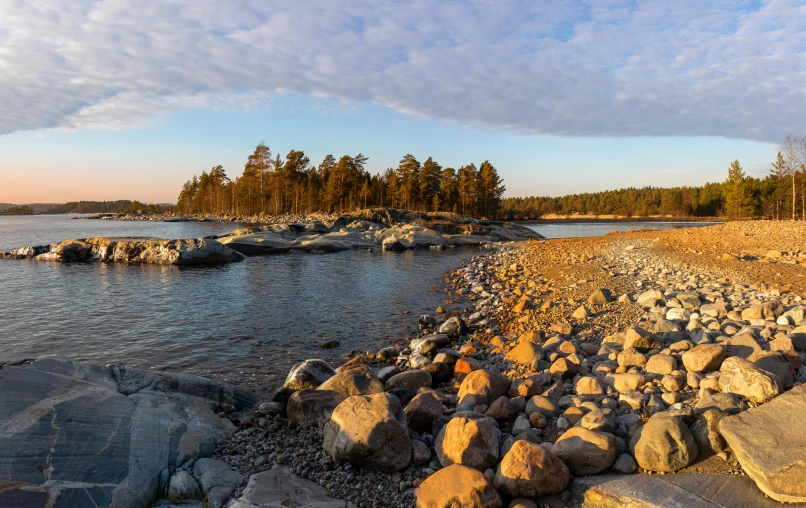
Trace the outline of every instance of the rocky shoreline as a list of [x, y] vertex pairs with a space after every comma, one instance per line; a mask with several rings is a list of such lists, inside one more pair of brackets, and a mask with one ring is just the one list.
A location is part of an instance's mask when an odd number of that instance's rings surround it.
[[[688, 257], [691, 244], [706, 245], [715, 231], [699, 230], [614, 234], [604, 238], [550, 241], [506, 248], [472, 259], [450, 276], [456, 293], [473, 301], [473, 310], [444, 319], [422, 316], [423, 336], [404, 348], [357, 356], [332, 373], [312, 359], [292, 370], [284, 388], [216, 451], [216, 456], [247, 475], [281, 464], [352, 506], [510, 506], [764, 506], [806, 502], [806, 485], [800, 454], [804, 438], [778, 426], [782, 420], [794, 426], [806, 416], [806, 391], [800, 367], [806, 345], [803, 294], [769, 280], [746, 280], [745, 267], [722, 258], [718, 242], [706, 256]], [[770, 245], [791, 232], [788, 225], [747, 223], [719, 226], [721, 233]], [[765, 265], [803, 275], [801, 266], [765, 259]], [[782, 258], [800, 256], [790, 250]]]
[[[179, 459], [170, 451], [148, 495], [126, 504], [111, 496], [111, 506], [163, 506], [227, 506], [231, 508], [282, 506], [352, 507], [430, 507], [690, 506], [701, 507], [764, 506], [806, 502], [806, 467], [801, 456], [806, 444], [799, 428], [806, 415], [806, 372], [801, 367], [806, 349], [806, 314], [803, 257], [804, 231], [785, 223], [731, 223], [700, 229], [622, 233], [599, 238], [557, 240], [504, 246], [468, 260], [448, 276], [453, 288], [444, 306], [464, 306], [464, 310], [420, 316], [421, 336], [409, 343], [355, 356], [337, 369], [313, 358], [294, 367], [271, 401], [256, 399], [228, 387], [191, 378], [97, 367], [9, 366], [0, 370], [0, 383], [19, 382], [13, 393], [27, 393], [33, 386], [54, 387], [53, 381], [33, 382], [31, 371], [109, 390], [91, 401], [128, 399], [164, 425], [189, 437], [165, 439], [192, 451]], [[61, 424], [61, 394], [33, 390], [29, 406], [21, 404], [0, 420], [0, 439], [24, 449], [44, 449], [40, 471], [51, 471], [37, 483], [18, 477], [16, 463], [0, 456], [0, 502], [10, 493], [55, 492], [75, 483], [54, 484], [50, 442], [74, 435]], [[212, 415], [223, 422], [223, 432], [189, 433]], [[187, 402], [205, 400], [208, 412], [188, 419]], [[110, 494], [130, 483], [98, 482]], [[166, 395], [185, 402], [153, 406]], [[43, 432], [40, 441], [25, 438], [33, 427]], [[88, 459], [97, 468], [108, 460], [103, 454]], [[130, 427], [111, 417], [104, 428]], [[93, 411], [83, 412], [84, 424], [94, 427]], [[114, 441], [105, 430], [92, 442]], [[42, 422], [40, 426], [19, 427], [19, 421]], [[64, 506], [94, 506], [87, 501]], [[70, 400], [83, 401], [84, 390]], [[774, 248], [781, 256], [764, 255]]]
[[[190, 265], [231, 263], [243, 260], [247, 256], [293, 252], [323, 253], [359, 249], [379, 249], [397, 252], [414, 249], [431, 248], [441, 249], [492, 244], [497, 242], [539, 239], [543, 237], [525, 227], [508, 223], [484, 221], [451, 213], [426, 213], [389, 209], [368, 209], [349, 214], [264, 218], [266, 225], [239, 228], [227, 234], [196, 239], [169, 240], [149, 238], [93, 238], [68, 240], [44, 246], [31, 246], [0, 253], [0, 259], [30, 259], [61, 262], [86, 262], [90, 261]], [[260, 217], [241, 218], [246, 222]]]

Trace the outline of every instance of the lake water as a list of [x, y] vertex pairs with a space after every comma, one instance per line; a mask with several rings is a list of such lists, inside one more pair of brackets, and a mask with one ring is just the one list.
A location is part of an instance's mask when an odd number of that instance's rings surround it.
[[691, 227], [701, 227], [714, 225], [714, 222], [606, 222], [561, 223], [551, 223], [523, 224], [547, 238], [563, 238], [582, 237], [601, 236], [614, 231], [628, 231], [644, 229], [656, 229], [664, 230]]
[[[460, 310], [462, 304], [446, 305], [444, 274], [482, 249], [463, 249], [443, 251], [424, 250], [401, 253], [353, 251], [322, 255], [299, 253], [249, 258], [241, 263], [205, 268], [94, 263], [68, 265], [27, 260], [0, 260], [0, 363], [29, 358], [55, 357], [98, 363], [122, 363], [141, 368], [193, 373], [267, 390], [280, 383], [293, 363], [316, 356], [337, 364], [352, 350], [373, 351], [406, 338], [416, 327], [417, 317], [442, 305], [448, 310]], [[0, 216], [0, 251], [88, 236], [142, 236], [182, 238], [221, 234], [238, 227], [231, 223], [173, 223], [91, 220], [74, 220], [67, 216]], [[548, 237], [591, 236], [647, 224], [600, 223], [592, 224], [542, 224], [531, 227]], [[342, 343], [336, 349], [321, 349], [317, 345], [334, 338]]]
[[[189, 372], [258, 388], [269, 388], [281, 382], [293, 362], [316, 356], [337, 363], [351, 350], [373, 351], [405, 338], [417, 325], [417, 317], [442, 305], [448, 310], [461, 310], [460, 305], [446, 305], [444, 274], [481, 249], [468, 248], [443, 251], [424, 250], [401, 253], [353, 251], [322, 255], [299, 253], [248, 258], [245, 262], [206, 268], [93, 263], [68, 265], [27, 260], [0, 260], [0, 362], [29, 358], [54, 357], [100, 363], [123, 363], [141, 368]], [[65, 216], [35, 216], [31, 217], [0, 217], [0, 251], [74, 238], [109, 236], [197, 237], [229, 231], [238, 225], [215, 223], [173, 223], [90, 220], [73, 220]], [[334, 339], [342, 342], [336, 349], [320, 349], [317, 344]]]

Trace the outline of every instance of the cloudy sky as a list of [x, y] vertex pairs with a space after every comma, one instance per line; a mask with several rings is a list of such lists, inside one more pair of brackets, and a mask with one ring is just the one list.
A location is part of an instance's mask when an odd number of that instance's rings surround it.
[[724, 179], [729, 162], [737, 157], [752, 175], [766, 174], [780, 139], [788, 132], [806, 131], [806, 4], [803, 0], [719, 1], [364, 0], [249, 1], [165, 0], [157, 2], [114, 0], [0, 0], [0, 202], [17, 202], [128, 198], [172, 202], [184, 180], [219, 163], [237, 175], [255, 144], [263, 140], [279, 153], [302, 148], [315, 162], [328, 154], [367, 154], [374, 172], [393, 166], [406, 152], [453, 166], [490, 159], [505, 177], [509, 195], [552, 195], [625, 186], [697, 184]]

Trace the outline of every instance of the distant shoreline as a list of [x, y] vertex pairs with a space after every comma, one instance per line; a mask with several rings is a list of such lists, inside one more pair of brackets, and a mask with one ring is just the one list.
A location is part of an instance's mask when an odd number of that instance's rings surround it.
[[521, 224], [551, 224], [574, 223], [660, 223], [671, 222], [712, 223], [720, 223], [725, 222], [725, 218], [713, 217], [625, 217], [603, 216], [552, 216], [536, 219], [529, 219], [507, 220], [506, 222]]

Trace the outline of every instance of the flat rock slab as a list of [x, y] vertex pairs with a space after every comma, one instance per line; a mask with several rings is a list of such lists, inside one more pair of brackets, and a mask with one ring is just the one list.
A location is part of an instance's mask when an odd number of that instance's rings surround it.
[[150, 507], [165, 487], [161, 478], [167, 478], [169, 467], [212, 454], [216, 443], [230, 436], [236, 427], [210, 410], [209, 401], [244, 405], [245, 393], [223, 383], [213, 389], [211, 381], [190, 376], [148, 372], [138, 370], [77, 364], [54, 360], [42, 360], [28, 365], [0, 368], [0, 506], [75, 508], [106, 506], [129, 508]]
[[744, 470], [763, 492], [777, 501], [791, 503], [806, 503], [806, 433], [801, 430], [806, 417], [806, 385], [801, 385], [779, 396], [767, 403], [721, 420], [719, 427], [720, 432], [736, 456]]
[[345, 501], [330, 498], [326, 489], [316, 483], [294, 475], [288, 468], [276, 464], [271, 470], [253, 475], [249, 478], [248, 484], [240, 498], [231, 500], [225, 508], [345, 508], [347, 505]]
[[585, 490], [583, 506], [587, 508], [615, 508], [619, 507], [640, 508], [765, 508], [781, 507], [780, 504], [766, 497], [749, 478], [724, 475], [716, 475], [692, 473], [657, 476], [641, 475], [597, 477], [582, 480], [593, 484]]

